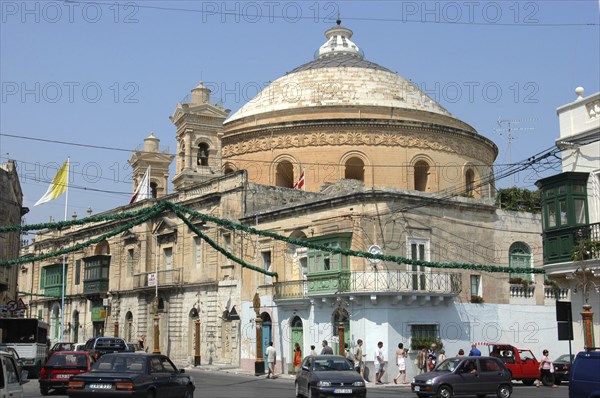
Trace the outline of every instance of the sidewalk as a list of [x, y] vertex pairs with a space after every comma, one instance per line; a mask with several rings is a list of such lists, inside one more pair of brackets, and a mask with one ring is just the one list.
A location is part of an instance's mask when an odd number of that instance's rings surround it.
[[[262, 375], [255, 375], [254, 371], [246, 369], [225, 367], [213, 365], [202, 365], [200, 366], [193, 366], [185, 368], [186, 370], [191, 372], [198, 371], [211, 372], [226, 373], [259, 377], [266, 378], [266, 373]], [[410, 389], [410, 382], [403, 384], [400, 382], [395, 385], [392, 380], [379, 385], [371, 381], [367, 381], [366, 388], [406, 388]], [[276, 379], [291, 380], [295, 380], [295, 375], [290, 374], [276, 373]]]

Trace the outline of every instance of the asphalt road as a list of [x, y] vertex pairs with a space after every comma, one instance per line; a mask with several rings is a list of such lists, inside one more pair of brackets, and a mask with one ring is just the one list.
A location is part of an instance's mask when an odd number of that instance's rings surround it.
[[[194, 369], [185, 371], [193, 376], [196, 386], [194, 397], [201, 398], [294, 398], [294, 381], [290, 376], [283, 376], [273, 380], [246, 374], [242, 374], [226, 371], [203, 371]], [[527, 387], [515, 382], [512, 398], [568, 398], [568, 385], [563, 385], [558, 388], [551, 388], [547, 387], [537, 388], [533, 386]], [[378, 398], [405, 397], [416, 398], [415, 394], [407, 387], [389, 384], [375, 387], [371, 383], [368, 387], [368, 398]], [[41, 398], [38, 381], [34, 379], [24, 385], [25, 396], [29, 398]], [[51, 392], [50, 397], [66, 397], [66, 395]]]

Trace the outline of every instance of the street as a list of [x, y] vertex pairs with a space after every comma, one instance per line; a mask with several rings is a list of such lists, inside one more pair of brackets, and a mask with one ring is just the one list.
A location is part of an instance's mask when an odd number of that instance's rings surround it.
[[[186, 373], [193, 375], [196, 386], [194, 397], [201, 398], [294, 398], [294, 383], [292, 376], [282, 376], [273, 380], [269, 380], [249, 374], [241, 374], [230, 371], [205, 371], [193, 369], [186, 369]], [[537, 388], [533, 386], [528, 387], [516, 382], [512, 397], [517, 398], [568, 398], [568, 385], [562, 385], [558, 388]], [[374, 386], [370, 384], [368, 390], [368, 398], [408, 397], [415, 398], [416, 396], [408, 387], [389, 384], [381, 386]], [[38, 381], [33, 379], [24, 385], [25, 396], [29, 398], [41, 398]], [[66, 395], [50, 392], [51, 397], [66, 397]]]

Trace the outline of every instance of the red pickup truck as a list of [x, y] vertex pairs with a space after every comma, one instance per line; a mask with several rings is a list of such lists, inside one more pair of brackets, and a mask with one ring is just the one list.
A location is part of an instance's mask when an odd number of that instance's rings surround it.
[[512, 375], [512, 379], [521, 381], [526, 385], [533, 385], [534, 381], [539, 378], [540, 372], [539, 368], [540, 364], [533, 353], [528, 349], [519, 349], [509, 344], [495, 343], [488, 343], [489, 353], [490, 356], [497, 357], [504, 362], [506, 366], [510, 371]]

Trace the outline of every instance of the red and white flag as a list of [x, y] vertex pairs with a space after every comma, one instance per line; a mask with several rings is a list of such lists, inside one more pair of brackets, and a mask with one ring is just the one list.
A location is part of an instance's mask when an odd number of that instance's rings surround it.
[[149, 166], [145, 173], [135, 191], [130, 201], [130, 205], [131, 204], [147, 199], [151, 199], [150, 184], [149, 174], [150, 172], [150, 168]]
[[293, 188], [296, 189], [300, 189], [304, 190], [305, 182], [305, 174], [304, 170], [303, 170], [298, 180], [294, 185]]

